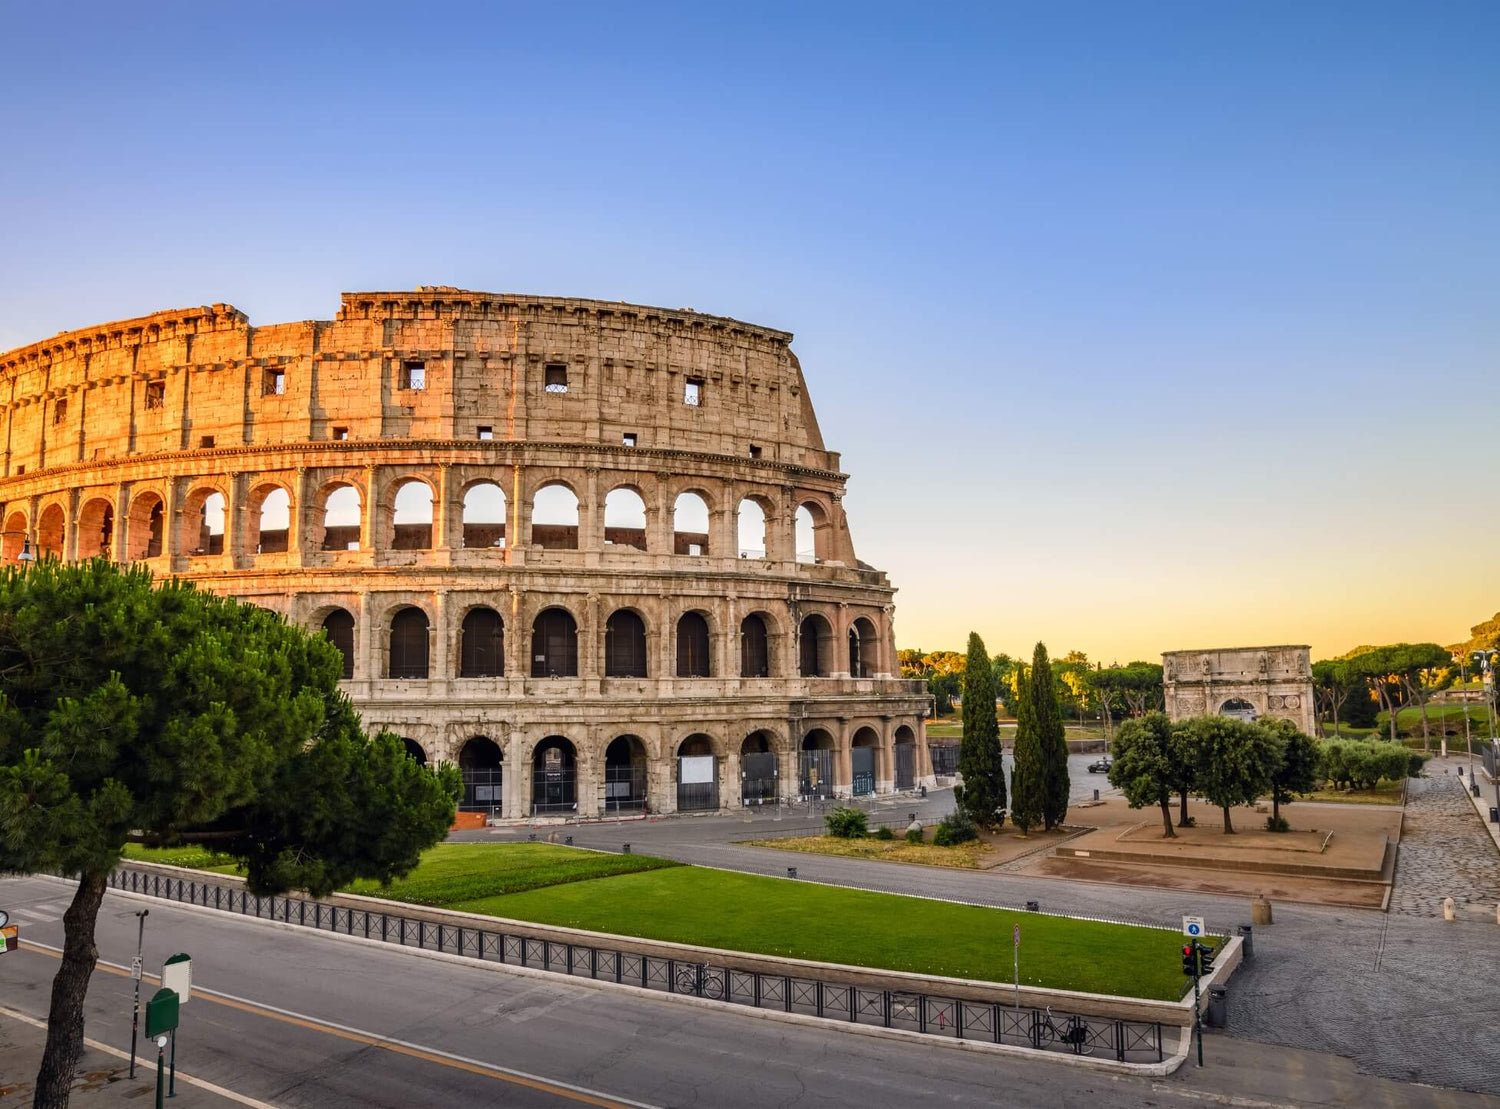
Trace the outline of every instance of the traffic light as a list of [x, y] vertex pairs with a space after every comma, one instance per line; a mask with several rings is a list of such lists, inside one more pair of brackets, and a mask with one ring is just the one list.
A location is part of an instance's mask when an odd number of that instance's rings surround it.
[[1182, 957], [1182, 970], [1185, 975], [1191, 977], [1196, 976], [1197, 970], [1195, 956], [1195, 946], [1192, 942], [1181, 947]]
[[1217, 952], [1215, 948], [1198, 943], [1200, 975], [1206, 977], [1211, 973]]

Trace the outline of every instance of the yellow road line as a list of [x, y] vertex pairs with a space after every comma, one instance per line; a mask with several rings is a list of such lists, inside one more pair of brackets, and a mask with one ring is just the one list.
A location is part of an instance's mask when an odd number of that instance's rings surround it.
[[[645, 1103], [616, 1099], [589, 1089], [546, 1079], [419, 1045], [413, 1044], [211, 990], [195, 984], [192, 995], [223, 1006], [349, 1041], [549, 1094], [565, 1100], [606, 1109], [657, 1109]], [[20, 948], [61, 959], [60, 949], [31, 940], [21, 940]], [[107, 973], [123, 977], [130, 977], [129, 968], [99, 960], [97, 967]], [[143, 974], [143, 980], [160, 981], [155, 975]]]

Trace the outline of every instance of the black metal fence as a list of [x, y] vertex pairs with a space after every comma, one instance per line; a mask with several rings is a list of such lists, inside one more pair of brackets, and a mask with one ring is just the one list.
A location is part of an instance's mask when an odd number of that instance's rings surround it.
[[929, 743], [929, 751], [935, 776], [952, 776], [957, 773], [959, 749], [959, 744], [933, 744]]
[[110, 888], [321, 930], [571, 976], [623, 983], [649, 989], [801, 1014], [834, 1021], [901, 1029], [952, 1039], [967, 1039], [1138, 1063], [1159, 1063], [1165, 1058], [1161, 1022], [1125, 1021], [916, 992], [876, 989], [836, 980], [776, 974], [515, 934], [499, 930], [430, 922], [387, 912], [338, 906], [293, 896], [258, 897], [237, 886], [121, 867], [109, 876]]

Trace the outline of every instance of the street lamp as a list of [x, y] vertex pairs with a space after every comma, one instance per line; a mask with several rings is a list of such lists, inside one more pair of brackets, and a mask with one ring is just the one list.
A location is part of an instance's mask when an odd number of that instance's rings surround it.
[[29, 534], [23, 531], [6, 530], [0, 532], [0, 536], [5, 536], [19, 534], [23, 534], [23, 543], [21, 551], [16, 556], [16, 561], [23, 563], [35, 562], [36, 556], [31, 547]]
[[1500, 658], [1500, 650], [1492, 649], [1480, 649], [1472, 652], [1472, 657], [1481, 670], [1488, 718], [1490, 749], [1487, 769], [1490, 773], [1495, 791], [1495, 807], [1500, 810], [1500, 759], [1496, 747], [1494, 699], [1494, 672], [1496, 660]]
[[[1454, 659], [1461, 666], [1461, 679], [1460, 683], [1462, 711], [1465, 723], [1465, 738], [1469, 764], [1469, 784], [1472, 788], [1474, 771], [1471, 729], [1471, 723], [1467, 699], [1467, 674], [1466, 670], [1467, 660], [1463, 653], [1459, 652]], [[1444, 730], [1446, 735], [1446, 725]]]

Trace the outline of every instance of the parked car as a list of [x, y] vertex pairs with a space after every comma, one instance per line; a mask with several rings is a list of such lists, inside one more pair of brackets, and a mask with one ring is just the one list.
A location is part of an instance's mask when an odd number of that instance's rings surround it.
[[1095, 773], [1107, 773], [1113, 764], [1108, 756], [1103, 756], [1087, 766], [1088, 772]]

